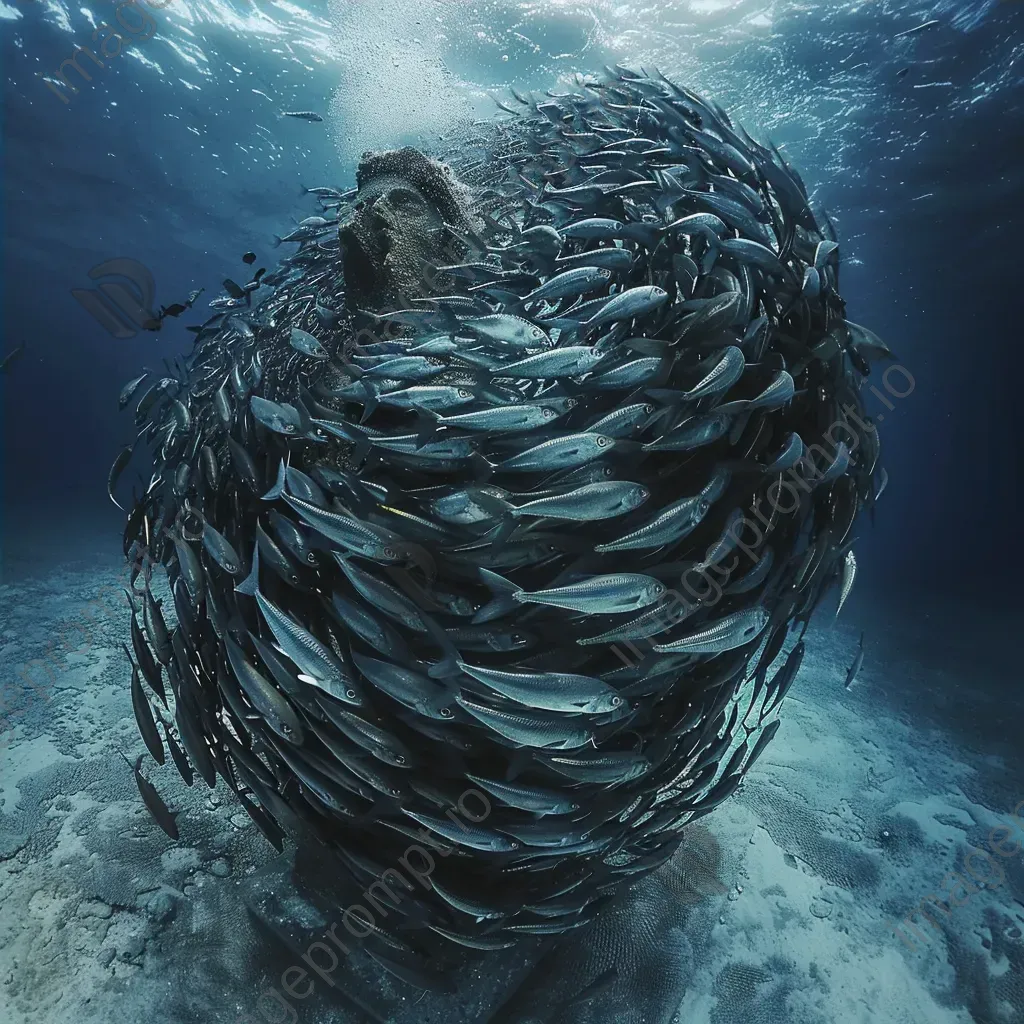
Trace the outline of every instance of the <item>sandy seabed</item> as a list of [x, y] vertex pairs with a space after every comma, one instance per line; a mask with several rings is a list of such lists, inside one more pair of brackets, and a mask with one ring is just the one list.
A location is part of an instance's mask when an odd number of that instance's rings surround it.
[[[971, 635], [954, 609], [938, 613], [917, 604], [883, 612], [862, 596], [834, 627], [824, 612], [809, 635], [807, 658], [783, 709], [780, 730], [736, 795], [701, 821], [722, 850], [716, 880], [695, 906], [662, 909], [658, 929], [669, 921], [674, 957], [669, 985], [676, 1018], [686, 1024], [1019, 1024], [1024, 1021], [1024, 751], [1017, 732], [1023, 702], [991, 651], [998, 628]], [[120, 750], [134, 757], [144, 751], [131, 711], [128, 662], [120, 646], [129, 633], [119, 578], [108, 563], [102, 568], [78, 562], [0, 587], [0, 968], [0, 1024], [82, 1024], [120, 1022], [356, 1021], [323, 982], [309, 1001], [280, 1004], [260, 997], [296, 956], [275, 943], [248, 909], [254, 885], [279, 876], [281, 863], [224, 786], [186, 788], [169, 763], [145, 771], [178, 814], [180, 841], [171, 842], [147, 815]], [[517, 971], [515, 958], [467, 967], [455, 997], [425, 996], [400, 982], [386, 981], [379, 1009], [384, 1020], [424, 1024], [486, 1021]], [[671, 1018], [632, 1016], [615, 989], [561, 1015], [558, 1024], [631, 1020], [667, 1024]], [[869, 634], [862, 674], [849, 692], [841, 684], [863, 626]], [[359, 951], [353, 953], [354, 986], [374, 973]], [[644, 982], [634, 957], [624, 956], [622, 971]]]

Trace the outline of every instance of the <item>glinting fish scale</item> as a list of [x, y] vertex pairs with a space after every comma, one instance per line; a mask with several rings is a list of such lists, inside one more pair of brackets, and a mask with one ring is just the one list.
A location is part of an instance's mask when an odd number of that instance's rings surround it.
[[[272, 844], [294, 827], [288, 806], [338, 854], [338, 872], [392, 868], [423, 827], [459, 850], [438, 862], [433, 887], [375, 926], [399, 948], [406, 913], [442, 940], [482, 948], [579, 927], [596, 911], [598, 890], [576, 885], [585, 874], [626, 879], [659, 865], [685, 825], [727, 798], [778, 726], [772, 714], [798, 671], [804, 643], [767, 682], [767, 670], [831, 585], [846, 599], [853, 582], [852, 525], [885, 485], [858, 389], [872, 359], [891, 356], [881, 339], [848, 320], [837, 286], [842, 257], [828, 221], [812, 213], [801, 180], [779, 155], [738, 133], [715, 107], [670, 81], [618, 68], [569, 96], [521, 103], [516, 117], [482, 129], [494, 158], [481, 164], [456, 150], [446, 156], [451, 172], [410, 149], [365, 157], [356, 189], [310, 189], [339, 219], [312, 218], [284, 239], [299, 248], [250, 289], [215, 300], [185, 365], [144, 392], [135, 411], [139, 438], [115, 460], [110, 493], [139, 448], [149, 448], [154, 473], [127, 522], [124, 549], [136, 563], [162, 564], [171, 580], [176, 622], [147, 601], [144, 630], [134, 622], [131, 641], [140, 674], [161, 698], [166, 667], [174, 710], [160, 718], [174, 764], [187, 782], [221, 774]], [[397, 263], [374, 264], [361, 197], [397, 232], [403, 222], [380, 202], [397, 178], [437, 209], [447, 250], [433, 255], [430, 288], [407, 297], [388, 283]], [[164, 753], [137, 673], [132, 694], [149, 750]], [[756, 701], [765, 731], [741, 746], [742, 702]], [[452, 910], [488, 920], [486, 937], [456, 926]], [[701, 765], [691, 788], [676, 785], [687, 764]], [[126, 384], [118, 402], [132, 404], [144, 378]], [[464, 795], [484, 816], [459, 817]], [[170, 835], [174, 824], [144, 789]]]

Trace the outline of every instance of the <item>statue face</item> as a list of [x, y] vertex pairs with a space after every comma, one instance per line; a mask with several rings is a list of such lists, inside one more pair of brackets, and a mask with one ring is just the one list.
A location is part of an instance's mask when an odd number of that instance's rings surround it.
[[443, 216], [434, 203], [416, 186], [399, 175], [382, 175], [367, 182], [356, 196], [352, 217], [340, 228], [340, 238], [345, 251], [345, 274], [349, 306], [380, 312], [387, 309], [408, 308], [412, 299], [438, 293], [432, 267], [454, 261], [450, 233], [445, 229]]

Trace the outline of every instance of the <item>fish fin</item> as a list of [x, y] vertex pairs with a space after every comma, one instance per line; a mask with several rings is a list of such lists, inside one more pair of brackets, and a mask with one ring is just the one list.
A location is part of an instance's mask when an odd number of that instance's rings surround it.
[[346, 373], [355, 381], [361, 380], [365, 375], [363, 369], [347, 360], [339, 356], [338, 361], [341, 365]]
[[251, 570], [248, 576], [235, 587], [235, 591], [255, 598], [259, 591], [259, 553], [258, 544], [254, 543], [253, 549], [252, 566]]
[[412, 407], [417, 417], [417, 437], [416, 442], [417, 448], [421, 448], [433, 439], [440, 425], [441, 418], [439, 414], [414, 403]]
[[648, 338], [639, 337], [628, 339], [622, 343], [624, 347], [639, 354], [654, 357], [662, 356], [671, 348], [669, 343], [661, 340]]
[[119, 747], [115, 747], [118, 753], [129, 767], [134, 771], [141, 765], [142, 757], [139, 758], [138, 766], [134, 765], [124, 752]]
[[473, 453], [469, 460], [473, 467], [476, 480], [479, 482], [484, 482], [492, 476], [496, 466], [478, 451]]
[[355, 464], [364, 464], [370, 456], [372, 445], [369, 437], [363, 436], [355, 443], [352, 454], [352, 459]]
[[364, 378], [360, 382], [366, 394], [366, 399], [363, 404], [364, 408], [359, 423], [364, 424], [377, 408], [379, 404], [378, 397], [369, 381]]
[[285, 463], [283, 459], [279, 462], [279, 468], [277, 478], [275, 483], [270, 490], [260, 497], [262, 501], [272, 501], [282, 496], [285, 484]]
[[430, 667], [426, 675], [433, 679], [447, 679], [459, 675], [460, 654], [452, 641], [440, 626], [432, 617], [421, 611], [420, 618], [426, 628], [428, 633], [441, 649], [443, 656], [441, 660]]
[[496, 496], [487, 493], [477, 488], [472, 493], [474, 502], [495, 517], [503, 519], [512, 515], [514, 508], [510, 503]]
[[490, 588], [495, 598], [479, 609], [471, 620], [474, 625], [487, 622], [500, 617], [516, 606], [516, 594], [522, 593], [522, 589], [491, 570], [480, 568], [479, 572], [482, 582]]
[[496, 552], [500, 550], [515, 531], [519, 524], [513, 517], [509, 516], [504, 518], [493, 539], [491, 545], [491, 551]]
[[492, 570], [480, 567], [478, 570], [481, 580], [491, 591], [497, 595], [510, 595], [522, 592], [522, 588]]

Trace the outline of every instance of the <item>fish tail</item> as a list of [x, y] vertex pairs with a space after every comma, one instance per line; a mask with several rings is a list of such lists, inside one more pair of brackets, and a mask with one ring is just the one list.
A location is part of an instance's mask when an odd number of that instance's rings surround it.
[[510, 596], [522, 592], [522, 588], [493, 571], [480, 567], [479, 572], [482, 581], [496, 596]]
[[638, 337], [629, 339], [623, 343], [623, 346], [639, 354], [658, 357], [663, 355], [670, 346], [669, 343], [662, 340], [642, 337]]
[[355, 381], [360, 381], [365, 375], [363, 369], [347, 360], [339, 356], [339, 361], [343, 367], [345, 372]]
[[452, 334], [457, 332], [464, 327], [457, 316], [449, 309], [441, 305], [436, 311], [445, 330]]
[[360, 418], [360, 424], [365, 423], [377, 408], [379, 404], [378, 396], [369, 381], [364, 378], [360, 382], [366, 395], [366, 398], [363, 404], [363, 411]]
[[282, 496], [284, 491], [285, 479], [285, 463], [283, 459], [280, 462], [278, 475], [275, 483], [270, 490], [261, 496], [261, 500], [268, 501], [272, 501]]
[[440, 424], [440, 415], [432, 410], [413, 404], [413, 408], [417, 415], [417, 433], [416, 445], [419, 449], [432, 440], [436, 433]]
[[474, 468], [476, 480], [479, 482], [485, 482], [493, 473], [496, 467], [484, 456], [479, 452], [474, 452], [470, 459], [471, 464]]
[[515, 507], [505, 500], [481, 490], [474, 490], [473, 495], [473, 501], [483, 509], [493, 515], [504, 518], [514, 515]]
[[276, 248], [282, 244], [283, 240], [279, 235], [274, 234], [273, 237], [274, 241], [273, 242], [273, 247]]
[[505, 500], [478, 490], [474, 495], [474, 502], [488, 512], [500, 519], [500, 525], [492, 541], [491, 548], [492, 552], [498, 551], [515, 531], [518, 525], [515, 506]]
[[503, 520], [491, 544], [491, 552], [498, 552], [500, 549], [516, 530], [518, 524], [514, 516], [508, 515]]
[[532, 754], [528, 748], [520, 748], [515, 751], [509, 760], [506, 770], [505, 777], [506, 781], [512, 782], [521, 775], [523, 771], [530, 767], [532, 759]]
[[235, 587], [235, 592], [254, 597], [258, 594], [259, 559], [259, 551], [258, 544], [254, 544], [253, 549], [252, 567], [248, 576]]
[[435, 620], [427, 614], [420, 612], [420, 617], [430, 636], [442, 651], [443, 656], [441, 660], [430, 667], [427, 673], [431, 679], [449, 679], [460, 674], [459, 663], [462, 657], [449, 637]]
[[518, 116], [519, 112], [510, 107], [498, 98], [493, 96], [491, 97], [499, 108], [503, 111]]
[[352, 455], [353, 461], [358, 464], [363, 463], [369, 455], [371, 450], [371, 443], [369, 437], [363, 436], [355, 444]]
[[[118, 753], [130, 768], [136, 771], [136, 767], [128, 757], [121, 749], [120, 747], [114, 746]], [[138, 763], [141, 764], [141, 756]]]
[[480, 568], [479, 571], [482, 582], [493, 592], [494, 598], [485, 605], [478, 609], [471, 621], [476, 624], [484, 623], [500, 617], [516, 606], [518, 598], [522, 593], [522, 589], [491, 570]]

